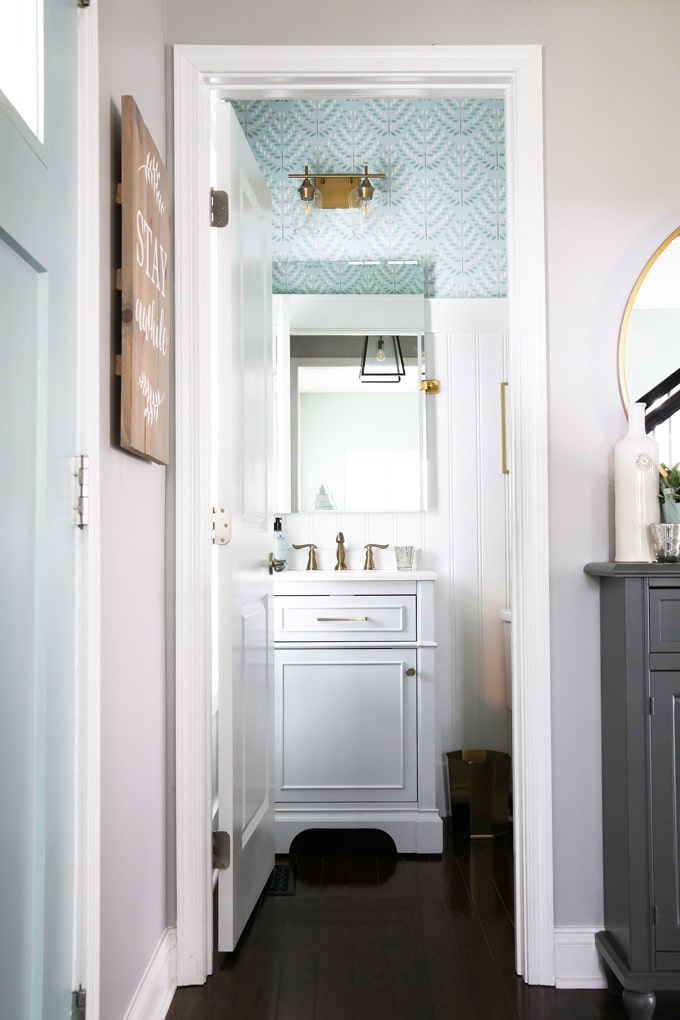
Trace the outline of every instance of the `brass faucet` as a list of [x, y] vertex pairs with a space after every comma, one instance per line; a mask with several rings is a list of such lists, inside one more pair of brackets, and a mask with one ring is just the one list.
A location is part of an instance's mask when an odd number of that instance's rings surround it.
[[335, 570], [347, 570], [345, 559], [344, 536], [342, 532], [338, 532], [336, 537], [337, 549]]
[[307, 571], [314, 571], [318, 569], [316, 554], [317, 546], [311, 543], [297, 545], [293, 543], [293, 549], [298, 549], [309, 548], [309, 553], [306, 568]]
[[384, 544], [370, 543], [365, 546], [366, 551], [367, 549], [363, 570], [374, 570], [375, 568], [373, 550], [374, 548], [387, 549], [390, 544]]

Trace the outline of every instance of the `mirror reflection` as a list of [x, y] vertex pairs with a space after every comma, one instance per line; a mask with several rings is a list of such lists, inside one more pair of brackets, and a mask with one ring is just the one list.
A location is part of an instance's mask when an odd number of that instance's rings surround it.
[[643, 269], [632, 291], [624, 313], [619, 340], [619, 384], [624, 405], [646, 398], [648, 431], [652, 430], [660, 448], [660, 459], [666, 463], [675, 463], [680, 457], [680, 415], [676, 412], [680, 407], [680, 279], [680, 227], [662, 243]]
[[[424, 394], [419, 385], [424, 375], [422, 297], [319, 296], [280, 298], [289, 308], [289, 321], [277, 329], [277, 504], [283, 512], [380, 512], [419, 511], [425, 508], [424, 465], [425, 433]], [[410, 333], [395, 327], [411, 326]]]
[[[302, 512], [320, 510], [365, 511], [421, 510], [420, 453], [421, 448], [419, 379], [420, 337], [402, 335], [396, 339], [403, 356], [404, 374], [396, 384], [359, 379], [365, 338], [353, 336], [291, 336], [290, 360], [292, 465], [292, 482], [295, 495], [294, 508]], [[378, 370], [381, 362], [368, 355], [376, 363], [365, 367]]]

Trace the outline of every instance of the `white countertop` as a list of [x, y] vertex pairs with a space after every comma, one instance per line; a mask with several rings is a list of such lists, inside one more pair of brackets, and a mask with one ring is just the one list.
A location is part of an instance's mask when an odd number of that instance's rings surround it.
[[436, 580], [438, 576], [435, 572], [418, 570], [405, 571], [376, 569], [372, 570], [348, 570], [343, 571], [327, 570], [308, 571], [304, 570], [286, 570], [274, 574], [274, 580], [275, 590], [278, 582], [292, 582], [325, 583], [332, 581], [352, 583], [391, 581], [401, 581]]

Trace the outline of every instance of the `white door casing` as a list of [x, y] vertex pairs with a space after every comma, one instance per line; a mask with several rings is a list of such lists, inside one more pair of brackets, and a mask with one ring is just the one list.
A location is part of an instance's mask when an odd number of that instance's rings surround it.
[[78, 51], [78, 118], [77, 135], [78, 245], [76, 341], [77, 349], [77, 392], [76, 449], [89, 457], [89, 517], [77, 547], [77, 682], [76, 705], [76, 837], [73, 989], [86, 988], [88, 1020], [100, 1020], [100, 927], [101, 779], [100, 756], [101, 702], [101, 523], [99, 492], [100, 406], [100, 368], [98, 344], [92, 341], [100, 332], [100, 276], [99, 199], [98, 2], [93, 0], [89, 7], [77, 8]]
[[516, 902], [516, 970], [530, 984], [554, 985], [548, 522], [547, 505], [541, 494], [547, 443], [545, 273], [543, 195], [542, 47], [533, 46], [331, 47], [176, 46], [174, 50], [175, 150], [177, 277], [177, 421], [177, 591], [178, 983], [201, 983], [209, 969], [207, 872], [209, 826], [201, 823], [209, 814], [209, 690], [205, 658], [206, 610], [190, 600], [201, 592], [205, 566], [192, 528], [201, 503], [190, 498], [206, 469], [201, 438], [207, 427], [200, 397], [207, 383], [199, 339], [207, 325], [206, 282], [209, 253], [204, 209], [208, 180], [208, 110], [211, 90], [236, 98], [265, 98], [273, 96], [420, 96], [492, 95], [504, 98], [506, 111], [509, 293], [509, 378], [511, 389], [511, 600], [513, 615], [513, 734]]
[[212, 333], [213, 503], [229, 511], [230, 542], [213, 546], [214, 666], [218, 683], [217, 755], [218, 828], [230, 834], [230, 866], [218, 871], [218, 949], [233, 950], [274, 865], [273, 739], [274, 733], [272, 578], [269, 569], [272, 526], [272, 431], [271, 200], [262, 176], [231, 106], [219, 100], [212, 103], [215, 186], [228, 191], [230, 212], [228, 227], [212, 229], [213, 328]]

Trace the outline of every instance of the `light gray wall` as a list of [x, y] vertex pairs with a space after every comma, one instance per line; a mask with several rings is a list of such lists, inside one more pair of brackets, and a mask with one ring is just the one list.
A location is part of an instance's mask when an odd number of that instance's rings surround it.
[[165, 563], [165, 470], [121, 451], [119, 444], [120, 380], [113, 376], [113, 357], [120, 349], [120, 297], [115, 288], [115, 270], [120, 264], [120, 212], [115, 203], [115, 186], [120, 177], [120, 95], [133, 95], [163, 157], [166, 145], [165, 29], [163, 0], [118, 0], [99, 4], [101, 209], [102, 257], [100, 346], [101, 350], [102, 650], [102, 821], [101, 984], [102, 1020], [119, 1020], [123, 1017], [166, 926], [166, 834]]
[[602, 919], [598, 599], [596, 584], [583, 576], [583, 564], [612, 555], [612, 448], [625, 426], [616, 380], [616, 342], [622, 310], [637, 274], [661, 239], [680, 223], [680, 191], [676, 172], [680, 162], [680, 136], [674, 128], [680, 83], [676, 44], [680, 31], [680, 6], [676, 0], [573, 0], [541, 3], [536, 0], [432, 0], [415, 13], [411, 0], [361, 7], [361, 27], [342, 5], [317, 5], [308, 21], [301, 17], [301, 5], [273, 0], [254, 0], [246, 6], [227, 5], [221, 0], [167, 0], [168, 40], [174, 43], [275, 44], [411, 44], [538, 43], [544, 45], [546, 214], [548, 272], [549, 462], [546, 466], [546, 497], [550, 501], [555, 895], [556, 922], [562, 925], [596, 925]]

